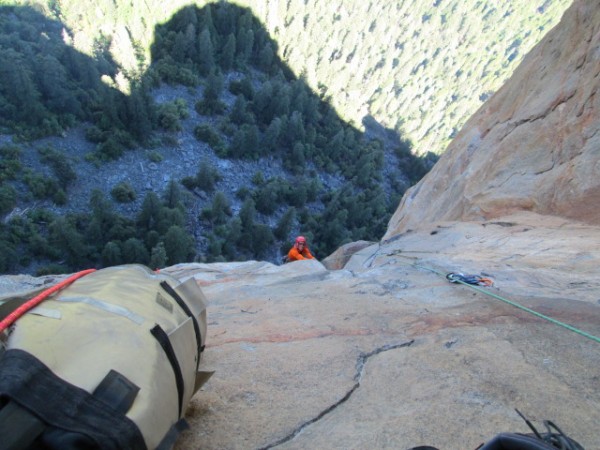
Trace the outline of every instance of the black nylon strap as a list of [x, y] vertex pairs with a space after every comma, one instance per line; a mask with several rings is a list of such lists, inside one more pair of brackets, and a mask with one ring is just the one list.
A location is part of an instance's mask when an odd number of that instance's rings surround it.
[[165, 280], [160, 283], [161, 286], [168, 294], [172, 296], [177, 303], [188, 316], [192, 318], [195, 332], [196, 336], [197, 346], [197, 359], [196, 370], [198, 370], [199, 365], [200, 361], [201, 353], [204, 349], [202, 345], [202, 338], [200, 328], [198, 322], [196, 318], [193, 314], [184, 300], [179, 295]]
[[23, 449], [28, 448], [46, 428], [46, 424], [30, 412], [13, 401], [9, 401], [0, 411], [0, 436], [2, 440], [0, 443], [0, 449], [3, 450]]
[[0, 358], [0, 404], [9, 399], [36, 416], [51, 428], [62, 430], [65, 435], [80, 436], [89, 442], [93, 442], [97, 448], [109, 450], [125, 449], [146, 450], [144, 438], [135, 423], [86, 391], [65, 381], [56, 375], [46, 366], [34, 356], [20, 349], [8, 349]]
[[125, 415], [130, 408], [134, 401], [140, 388], [133, 383], [123, 375], [114, 370], [110, 370], [109, 372], [93, 392], [93, 396], [110, 406], [116, 411]]
[[179, 407], [179, 417], [181, 417], [183, 404], [184, 382], [180, 366], [173, 348], [168, 336], [164, 330], [158, 324], [150, 330], [152, 334], [157, 340], [163, 349], [173, 369], [178, 393]]
[[189, 425], [185, 419], [180, 419], [171, 427], [163, 439], [156, 449], [157, 450], [171, 450], [181, 432], [189, 429]]

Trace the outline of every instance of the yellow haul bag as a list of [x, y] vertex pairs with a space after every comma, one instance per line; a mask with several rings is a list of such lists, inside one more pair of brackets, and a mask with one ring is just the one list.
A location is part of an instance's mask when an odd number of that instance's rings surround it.
[[[21, 317], [2, 335], [3, 343], [0, 357], [0, 449], [170, 449], [185, 424], [183, 417], [188, 401], [210, 375], [199, 370], [206, 334], [206, 303], [204, 295], [192, 278], [183, 283], [170, 276], [154, 272], [142, 265], [125, 265], [98, 270], [78, 279]], [[4, 310], [15, 299], [0, 299]]]

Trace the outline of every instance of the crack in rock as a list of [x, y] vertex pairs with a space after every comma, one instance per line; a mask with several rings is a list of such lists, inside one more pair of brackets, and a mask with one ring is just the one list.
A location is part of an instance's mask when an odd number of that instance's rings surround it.
[[361, 381], [365, 365], [368, 359], [380, 353], [404, 347], [410, 347], [414, 342], [414, 338], [413, 340], [398, 344], [389, 344], [378, 348], [368, 353], [361, 353], [358, 358], [356, 365], [356, 373], [353, 379], [355, 382], [351, 389], [339, 400], [318, 414], [318, 415], [302, 424], [286, 436], [273, 443], [259, 449], [260, 450], [265, 450], [273, 448], [291, 440], [299, 434], [306, 428], [314, 423], [315, 423], [347, 401], [360, 386]]

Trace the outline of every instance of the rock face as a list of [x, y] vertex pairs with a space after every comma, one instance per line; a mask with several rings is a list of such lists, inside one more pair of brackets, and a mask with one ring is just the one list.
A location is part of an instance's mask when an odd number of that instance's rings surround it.
[[361, 250], [374, 244], [373, 242], [366, 241], [360, 240], [362, 241], [351, 242], [340, 247], [333, 253], [321, 261], [325, 267], [330, 270], [337, 270], [343, 268], [349, 260], [352, 255]]
[[[600, 251], [600, 228], [528, 212], [483, 222], [441, 222], [364, 248], [352, 256], [343, 270], [328, 270], [316, 260], [299, 261], [279, 266], [257, 261], [213, 264], [184, 264], [162, 269], [182, 280], [193, 277], [208, 299], [208, 335], [202, 370], [215, 370], [215, 374], [193, 398], [185, 414], [191, 428], [182, 434], [175, 449], [406, 449], [419, 445], [433, 445], [442, 450], [473, 449], [502, 431], [525, 432], [530, 431], [514, 409], [519, 409], [541, 430], [543, 419], [550, 419], [588, 450], [600, 449], [597, 425], [600, 421], [600, 342], [516, 307], [515, 303], [593, 336], [600, 336]], [[471, 287], [446, 281], [447, 272], [484, 275], [494, 281], [493, 287]], [[29, 289], [53, 280], [2, 276], [0, 290], [14, 290], [21, 284]]]
[[[588, 450], [600, 449], [600, 377], [600, 227], [598, 166], [600, 142], [597, 87], [600, 82], [600, 9], [596, 1], [576, 1], [558, 26], [526, 59], [511, 81], [472, 119], [427, 178], [407, 194], [381, 243], [358, 243], [340, 250], [335, 258], [349, 259], [340, 270], [310, 259], [277, 266], [263, 262], [184, 264], [162, 269], [182, 280], [193, 277], [208, 299], [208, 334], [203, 369], [216, 372], [192, 400], [185, 416], [192, 427], [179, 440], [175, 449], [403, 449], [426, 444], [445, 450], [472, 449], [501, 432], [531, 432], [515, 410], [521, 411], [542, 432], [542, 420], [549, 419]], [[52, 282], [52, 278], [1, 277], [0, 292]], [[482, 287], [448, 282], [446, 275], [451, 272], [484, 276], [492, 280], [494, 286]]]
[[[550, 419], [589, 450], [600, 448], [600, 387], [597, 370], [600, 363], [600, 343], [493, 297], [499, 297], [600, 337], [600, 249], [588, 245], [600, 239], [598, 228], [528, 213], [487, 222], [439, 223], [365, 248], [354, 255], [342, 270], [328, 271], [318, 261], [300, 261], [278, 266], [260, 262], [182, 265], [164, 269], [179, 278], [194, 277], [208, 299], [208, 335], [204, 369], [216, 372], [192, 401], [186, 417], [192, 428], [181, 436], [176, 449], [347, 449], [406, 449], [419, 445], [432, 445], [444, 450], [473, 449], [502, 431], [525, 432], [530, 431], [515, 411], [516, 407], [542, 430], [542, 420]], [[495, 281], [493, 287], [474, 288], [446, 281], [447, 272], [484, 275]]]
[[596, 225], [600, 225], [600, 208], [591, 205], [600, 205], [600, 12], [597, 0], [580, 0], [573, 3], [560, 22], [524, 59], [511, 78], [467, 123], [429, 174], [405, 195], [400, 207], [391, 220], [385, 239], [395, 234], [440, 220], [487, 220], [516, 211], [530, 211], [573, 219]]

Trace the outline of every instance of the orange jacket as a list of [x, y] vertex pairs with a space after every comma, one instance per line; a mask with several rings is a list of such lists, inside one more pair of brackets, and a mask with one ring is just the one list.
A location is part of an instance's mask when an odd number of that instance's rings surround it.
[[305, 246], [302, 252], [298, 252], [300, 251], [295, 247], [297, 246], [293, 246], [288, 253], [288, 260], [291, 261], [309, 259], [314, 259], [314, 257], [307, 246]]

